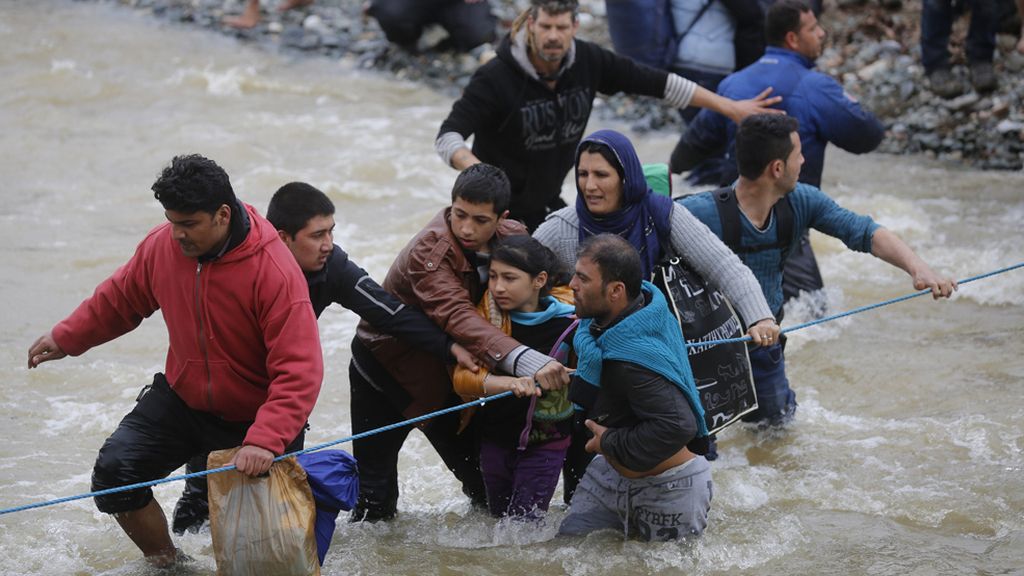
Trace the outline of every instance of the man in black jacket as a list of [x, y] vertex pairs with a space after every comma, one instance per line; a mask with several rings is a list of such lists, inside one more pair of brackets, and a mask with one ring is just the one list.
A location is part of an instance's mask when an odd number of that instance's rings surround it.
[[[509, 217], [523, 221], [532, 232], [550, 212], [565, 206], [560, 197], [561, 185], [574, 160], [574, 152], [586, 128], [596, 93], [626, 92], [661, 98], [674, 107], [696, 106], [710, 108], [738, 121], [753, 113], [762, 112], [780, 99], [767, 97], [768, 90], [752, 100], [736, 101], [723, 98], [677, 75], [644, 66], [591, 43], [574, 39], [579, 26], [576, 0], [531, 0], [531, 7], [516, 19], [508, 36], [500, 42], [496, 57], [479, 68], [441, 127], [434, 148], [445, 162], [459, 171], [480, 161], [498, 166], [508, 174], [513, 188]], [[470, 135], [475, 135], [472, 151], [465, 142]]]
[[583, 241], [571, 283], [580, 323], [573, 343], [580, 358], [570, 393], [572, 400], [586, 409], [586, 425], [593, 435], [585, 449], [595, 454], [571, 500], [569, 513], [560, 525], [559, 535], [581, 535], [604, 529], [618, 529], [646, 540], [672, 540], [700, 534], [706, 527], [712, 492], [710, 465], [702, 455], [707, 449], [707, 429], [680, 330], [659, 289], [642, 279], [640, 258], [633, 246], [619, 236], [603, 233]]
[[[442, 359], [447, 364], [457, 363], [470, 369], [476, 370], [476, 362], [468, 351], [457, 343], [419, 310], [406, 305], [379, 285], [366, 271], [350, 260], [342, 248], [333, 243], [335, 205], [323, 192], [306, 183], [294, 182], [283, 186], [273, 195], [266, 216], [296, 259], [307, 280], [311, 302], [317, 317], [332, 303], [337, 303], [352, 311], [381, 331], [399, 337], [411, 345]], [[196, 531], [208, 517], [206, 477], [188, 479], [183, 495], [174, 509], [173, 531], [180, 535], [187, 530]], [[470, 458], [462, 475], [470, 478], [466, 487], [479, 505], [484, 503], [484, 492], [473, 445], [457, 450]], [[186, 470], [190, 473], [206, 469], [206, 454], [190, 460]], [[475, 436], [471, 433], [462, 435], [459, 442], [469, 442]]]

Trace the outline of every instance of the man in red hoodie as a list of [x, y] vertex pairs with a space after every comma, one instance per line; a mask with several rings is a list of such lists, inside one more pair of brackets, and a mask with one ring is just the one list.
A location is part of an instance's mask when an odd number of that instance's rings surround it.
[[[253, 476], [267, 472], [275, 456], [302, 446], [304, 426], [319, 394], [323, 371], [317, 326], [303, 273], [273, 227], [251, 207], [236, 199], [226, 173], [215, 162], [198, 155], [176, 156], [151, 188], [169, 221], [153, 229], [138, 246], [133, 257], [96, 288], [94, 294], [29, 348], [28, 366], [79, 354], [130, 331], [159, 309], [168, 329], [169, 347], [164, 370], [140, 393], [136, 405], [102, 446], [93, 471], [93, 491], [166, 477], [196, 453], [241, 446], [232, 463], [243, 473]], [[112, 515], [153, 565], [173, 565], [177, 556], [162, 510], [148, 488], [96, 497], [98, 510]]]

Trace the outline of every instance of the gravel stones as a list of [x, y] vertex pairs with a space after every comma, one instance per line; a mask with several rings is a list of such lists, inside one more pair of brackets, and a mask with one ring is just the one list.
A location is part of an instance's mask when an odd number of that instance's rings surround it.
[[[982, 168], [1020, 170], [1024, 164], [1022, 153], [1024, 133], [1024, 55], [1015, 52], [1015, 36], [999, 35], [994, 65], [1000, 87], [984, 97], [972, 91], [947, 101], [930, 92], [920, 61], [919, 34], [920, 0], [827, 0], [821, 20], [830, 37], [818, 69], [838, 79], [846, 91], [887, 125], [887, 136], [879, 150], [897, 154], [917, 153], [969, 163]], [[494, 49], [487, 44], [468, 54], [432, 50], [443, 34], [434, 29], [417, 53], [390, 45], [374, 19], [363, 14], [363, 0], [319, 0], [307, 7], [282, 13], [276, 11], [277, 1], [264, 2], [263, 22], [251, 30], [234, 30], [220, 23], [225, 14], [240, 14], [245, 0], [97, 0], [127, 5], [169, 21], [219, 30], [243, 40], [284, 50], [344, 59], [363, 69], [378, 69], [404, 80], [420, 82], [456, 97], [476, 68]], [[684, 125], [678, 113], [652, 98], [599, 95], [594, 111], [600, 117], [624, 120], [637, 130], [683, 131]], [[580, 0], [581, 20], [580, 37], [610, 47], [603, 0]], [[528, 4], [528, 0], [489, 0], [503, 31]], [[954, 74], [969, 87], [963, 55], [963, 27], [954, 27]]]

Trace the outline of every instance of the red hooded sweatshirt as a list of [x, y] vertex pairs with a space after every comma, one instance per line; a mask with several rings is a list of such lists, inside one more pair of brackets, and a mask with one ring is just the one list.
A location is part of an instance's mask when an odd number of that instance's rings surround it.
[[202, 263], [183, 254], [167, 222], [155, 228], [139, 244], [133, 257], [104, 282], [67, 318], [55, 326], [51, 334], [63, 351], [74, 357], [130, 331], [158, 309], [162, 312], [170, 339], [164, 372], [173, 390], [194, 410], [209, 412], [227, 421], [252, 422], [243, 444], [259, 446], [280, 455], [301, 430], [316, 402], [323, 376], [323, 362], [316, 321], [309, 298], [307, 284], [299, 266], [270, 223], [250, 206], [246, 206], [252, 227], [244, 241], [218, 259]]

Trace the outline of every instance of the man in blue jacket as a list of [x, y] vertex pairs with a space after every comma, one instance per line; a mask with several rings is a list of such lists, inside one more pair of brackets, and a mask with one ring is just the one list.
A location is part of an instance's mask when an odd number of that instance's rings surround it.
[[[812, 10], [800, 0], [782, 0], [769, 7], [765, 20], [767, 48], [764, 56], [756, 63], [727, 77], [719, 86], [719, 94], [734, 99], [755, 95], [769, 86], [774, 88], [773, 95], [783, 96], [780, 108], [799, 121], [799, 134], [806, 161], [799, 176], [801, 182], [820, 188], [826, 146], [830, 141], [847, 151], [859, 154], [873, 151], [884, 137], [884, 128], [872, 114], [865, 110], [832, 78], [813, 69], [815, 59], [820, 56], [825, 35]], [[671, 156], [670, 165], [673, 174], [690, 170], [689, 183], [723, 186], [734, 182], [737, 177], [734, 144], [737, 124], [719, 114], [705, 110], [698, 114], [681, 138]], [[798, 295], [801, 290], [812, 291], [822, 288], [822, 281], [808, 241], [805, 237], [786, 263], [785, 299]]]
[[[690, 196], [679, 201], [736, 252], [757, 278], [772, 311], [779, 317], [783, 306], [782, 264], [811, 227], [839, 239], [851, 249], [869, 253], [907, 272], [916, 290], [931, 289], [934, 298], [948, 298], [956, 288], [955, 280], [937, 274], [895, 234], [881, 227], [868, 216], [856, 214], [839, 206], [817, 187], [797, 181], [804, 161], [797, 120], [791, 116], [754, 115], [742, 122], [735, 136], [736, 154], [739, 176], [736, 186]], [[796, 410], [796, 398], [786, 378], [782, 344], [777, 343], [750, 349], [750, 360], [759, 406], [758, 410], [743, 419], [778, 424], [786, 422]]]

